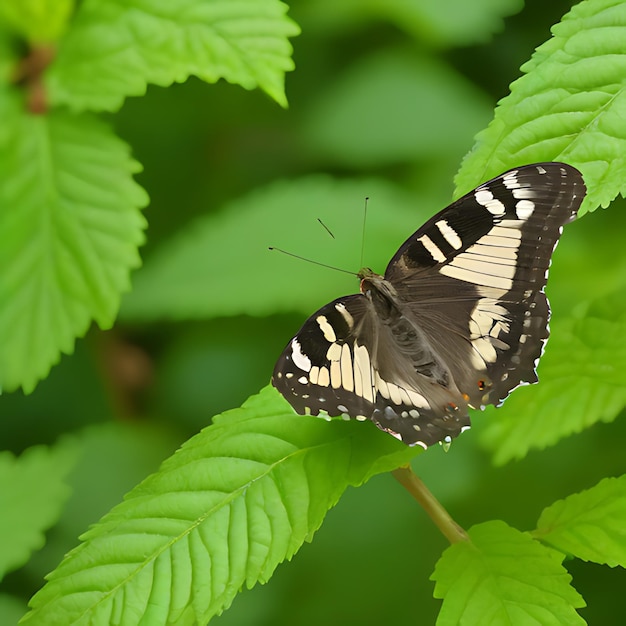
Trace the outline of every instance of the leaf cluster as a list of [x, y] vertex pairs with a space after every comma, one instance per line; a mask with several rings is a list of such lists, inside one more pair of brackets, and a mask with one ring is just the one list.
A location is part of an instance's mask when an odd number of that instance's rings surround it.
[[[616, 589], [626, 566], [626, 488], [622, 445], [626, 382], [626, 262], [621, 194], [626, 188], [624, 113], [626, 1], [594, 0], [554, 7], [552, 34], [522, 66], [522, 73], [491, 114], [492, 103], [545, 32], [548, 13], [525, 12], [502, 22], [523, 7], [518, 0], [433, 2], [294, 0], [289, 6], [277, 0], [128, 0], [7, 0], [0, 5], [0, 387], [0, 512], [0, 623], [15, 623], [46, 571], [47, 581], [31, 600], [24, 624], [88, 624], [320, 623], [332, 609], [342, 621], [457, 624], [583, 624], [620, 610]], [[474, 426], [450, 450], [414, 451], [366, 424], [297, 416], [267, 383], [273, 360], [305, 315], [332, 298], [355, 289], [350, 278], [267, 251], [272, 245], [342, 268], [358, 270], [363, 197], [370, 197], [365, 237], [365, 263], [379, 270], [409, 233], [450, 200], [492, 176], [521, 163], [563, 160], [581, 169], [589, 192], [578, 220], [567, 227], [551, 268], [552, 336], [539, 367], [540, 384], [517, 390], [502, 408], [472, 416]], [[385, 474], [412, 464], [468, 533], [444, 551], [412, 506], [402, 502]], [[454, 195], [449, 182], [476, 135], [457, 175]], [[253, 589], [220, 618], [243, 588]]]

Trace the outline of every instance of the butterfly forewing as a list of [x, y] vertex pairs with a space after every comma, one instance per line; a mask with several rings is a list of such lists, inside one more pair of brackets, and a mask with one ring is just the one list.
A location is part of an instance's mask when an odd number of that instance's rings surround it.
[[385, 276], [409, 304], [417, 319], [430, 327], [430, 334], [440, 353], [448, 359], [455, 379], [474, 405], [499, 404], [518, 384], [537, 382], [535, 366], [548, 336], [549, 305], [543, 292], [552, 255], [565, 223], [574, 219], [586, 191], [579, 171], [563, 163], [542, 163], [514, 169], [468, 193], [431, 219], [402, 245], [389, 264]]
[[360, 273], [362, 294], [343, 297], [318, 310], [305, 324], [284, 351], [274, 370], [273, 383], [299, 413], [338, 415], [370, 420], [406, 443], [426, 446], [458, 435], [470, 423], [466, 407], [500, 403], [519, 384], [537, 382], [535, 367], [548, 335], [549, 304], [543, 292], [551, 256], [564, 224], [574, 219], [586, 191], [579, 171], [563, 163], [543, 163], [516, 168], [482, 185], [444, 209], [406, 240], [391, 260], [383, 278], [365, 270]]

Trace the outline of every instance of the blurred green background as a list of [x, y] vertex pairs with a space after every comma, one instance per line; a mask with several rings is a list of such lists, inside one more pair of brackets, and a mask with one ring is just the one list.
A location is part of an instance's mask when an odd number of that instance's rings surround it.
[[[339, 258], [347, 269], [358, 271], [363, 199], [378, 183], [416, 202], [413, 220], [392, 225], [398, 243], [450, 201], [454, 175], [475, 134], [489, 122], [494, 107], [535, 48], [549, 37], [549, 28], [571, 7], [569, 2], [494, 0], [433, 2], [293, 0], [289, 14], [303, 29], [293, 41], [296, 70], [287, 76], [288, 110], [283, 110], [263, 94], [221, 82], [211, 86], [194, 79], [167, 89], [149, 88], [146, 97], [130, 99], [110, 121], [145, 168], [137, 179], [150, 195], [148, 241], [142, 250], [145, 266], [135, 277], [139, 286], [155, 258], [167, 266], [168, 244], [193, 234], [198, 220], [236, 210], [239, 200], [278, 181], [294, 181], [311, 174], [331, 174], [336, 181], [377, 181], [355, 183], [351, 206], [312, 206], [302, 186], [302, 205], [312, 210], [300, 219], [296, 185], [293, 219], [268, 224], [257, 246], [278, 245], [327, 263]], [[25, 567], [5, 578], [1, 588], [26, 602], [84, 530], [216, 413], [236, 406], [267, 383], [278, 354], [311, 308], [358, 286], [349, 278], [281, 256], [273, 260], [276, 270], [305, 281], [315, 274], [310, 301], [274, 315], [193, 316], [193, 321], [173, 312], [170, 319], [143, 320], [130, 296], [113, 331], [93, 329], [27, 398], [18, 393], [0, 397], [0, 442], [16, 454], [37, 443], [51, 444], [68, 437], [79, 443], [79, 461], [69, 477], [73, 492], [59, 524], [48, 533], [47, 544]], [[268, 585], [244, 592], [216, 623], [223, 625], [434, 624], [439, 607], [429, 577], [446, 541], [391, 476], [379, 476], [362, 488], [349, 490], [309, 545], [305, 545], [291, 563], [282, 565]], [[548, 456], [536, 451], [520, 462], [495, 470], [477, 443], [481, 426], [479, 415], [472, 430], [446, 454], [438, 447], [417, 458], [415, 469], [463, 527], [497, 517], [521, 529], [531, 529], [542, 509], [556, 499], [595, 484], [603, 476], [623, 473], [624, 420], [594, 427], [593, 432], [561, 442]], [[614, 624], [616, 616], [626, 614], [625, 572], [577, 562], [571, 564], [573, 583], [591, 606], [580, 612], [590, 624]], [[569, 227], [557, 254], [549, 292], [556, 310], [567, 312], [577, 294], [558, 292], [558, 255], [571, 260], [571, 272], [593, 241], [624, 228], [624, 212], [613, 209]], [[241, 235], [223, 243], [245, 262], [250, 259], [249, 284], [270, 286], [275, 278], [257, 270], [248, 246], [252, 234], [241, 219]], [[211, 290], [211, 276], [226, 270], [218, 249], [206, 249], [190, 272], [206, 279], [206, 290]], [[391, 257], [396, 248], [369, 228], [364, 263]], [[316, 217], [340, 212], [350, 226], [330, 239], [316, 222]], [[373, 198], [368, 209], [375, 224], [385, 208]], [[229, 288], [244, 295], [248, 284], [232, 283]], [[303, 251], [298, 245], [303, 237], [316, 242]]]

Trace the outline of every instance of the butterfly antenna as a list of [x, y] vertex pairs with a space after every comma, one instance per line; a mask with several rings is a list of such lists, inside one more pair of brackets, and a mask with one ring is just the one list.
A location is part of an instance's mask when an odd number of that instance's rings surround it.
[[365, 241], [366, 228], [367, 212], [369, 197], [365, 197], [363, 219], [362, 230], [362, 236], [361, 247], [360, 262], [359, 267], [362, 268], [363, 266], [364, 253]]
[[277, 251], [300, 260], [330, 269], [349, 274], [353, 276], [358, 276], [358, 274], [341, 268], [303, 257], [295, 254], [276, 247], [269, 247], [268, 249], [271, 251]]
[[327, 225], [319, 218], [317, 218], [317, 220], [332, 238], [335, 239], [335, 237], [334, 235]]

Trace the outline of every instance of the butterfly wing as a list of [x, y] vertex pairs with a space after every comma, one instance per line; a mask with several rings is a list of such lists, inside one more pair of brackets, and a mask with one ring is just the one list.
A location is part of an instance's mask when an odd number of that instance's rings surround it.
[[552, 254], [565, 224], [575, 217], [586, 191], [581, 174], [574, 167], [561, 163], [541, 163], [517, 168], [481, 185], [436, 215], [406, 241], [390, 261], [385, 276], [408, 306], [436, 354], [449, 366], [451, 374], [461, 392], [468, 396], [471, 406], [498, 405], [520, 384], [537, 382], [535, 368], [548, 336], [549, 306], [544, 291]]
[[289, 343], [277, 362], [272, 379], [273, 384], [300, 414], [339, 416], [361, 420], [371, 419], [376, 425], [410, 445], [418, 444], [426, 447], [444, 439], [457, 436], [464, 427], [470, 427], [466, 410], [459, 410], [458, 404], [467, 406], [459, 391], [454, 392], [414, 369], [414, 359], [418, 350], [414, 341], [409, 353], [402, 352], [390, 325], [382, 323], [369, 299], [360, 294], [340, 298], [323, 307], [307, 320], [299, 332]]

